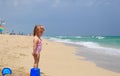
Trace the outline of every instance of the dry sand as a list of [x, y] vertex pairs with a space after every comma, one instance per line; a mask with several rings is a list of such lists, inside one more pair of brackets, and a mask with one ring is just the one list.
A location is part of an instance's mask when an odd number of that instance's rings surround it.
[[[96, 66], [93, 62], [86, 61], [83, 57], [79, 57], [75, 56], [75, 47], [67, 46], [61, 43], [53, 42], [47, 40], [43, 40], [43, 49], [41, 53], [41, 57], [39, 66], [41, 70], [42, 75], [40, 76], [120, 76], [120, 73], [117, 73], [110, 71], [104, 69]], [[28, 74], [33, 65], [33, 58], [31, 52], [32, 54], [32, 41], [33, 37], [27, 36], [23, 36], [13, 35], [15, 36], [9, 35], [0, 35], [0, 70], [5, 67], [9, 67], [13, 70], [13, 74], [10, 76], [27, 76], [27, 72]], [[1, 73], [0, 75], [1, 76]]]

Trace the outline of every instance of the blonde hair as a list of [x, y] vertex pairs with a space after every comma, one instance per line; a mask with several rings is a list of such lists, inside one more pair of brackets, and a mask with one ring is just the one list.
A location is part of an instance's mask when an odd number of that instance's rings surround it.
[[45, 32], [43, 31], [45, 31], [44, 26], [40, 25], [35, 25], [33, 32], [33, 36], [35, 36], [38, 32], [39, 31]]

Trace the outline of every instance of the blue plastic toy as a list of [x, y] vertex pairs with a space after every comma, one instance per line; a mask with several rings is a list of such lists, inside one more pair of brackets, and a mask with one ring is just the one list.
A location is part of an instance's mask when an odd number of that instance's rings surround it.
[[12, 74], [12, 70], [9, 68], [4, 68], [2, 71], [2, 76], [4, 76], [8, 74]]
[[40, 76], [40, 69], [38, 68], [32, 68], [30, 72], [30, 76]]

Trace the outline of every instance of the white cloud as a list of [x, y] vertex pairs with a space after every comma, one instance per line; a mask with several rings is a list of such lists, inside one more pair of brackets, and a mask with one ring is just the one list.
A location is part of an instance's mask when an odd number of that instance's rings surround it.
[[59, 6], [60, 6], [61, 1], [59, 0], [54, 0], [52, 6], [56, 8]]
[[[15, 7], [21, 7], [25, 6], [29, 5], [27, 6], [31, 5], [31, 6], [36, 4], [40, 4], [40, 7], [42, 5], [48, 7], [52, 7], [56, 8], [59, 7], [69, 5], [72, 3], [79, 1], [77, 0], [73, 1], [73, 0], [68, 1], [70, 0], [5, 0], [5, 2], [4, 0], [5, 4]], [[0, 0], [0, 2], [1, 2], [1, 1]]]
[[75, 6], [76, 7], [86, 7], [99, 6], [104, 4], [109, 5], [112, 3], [110, 2], [114, 0], [6, 0], [4, 1], [0, 1], [0, 2], [4, 2], [5, 3], [9, 6], [15, 8], [22, 7], [22, 8], [27, 6], [30, 7], [34, 7], [36, 4], [41, 6], [49, 8], [49, 7], [52, 8], [67, 8], [65, 7], [70, 8]]
[[113, 0], [85, 0], [87, 1], [83, 2], [83, 6], [89, 7], [96, 6], [100, 6], [113, 4], [112, 3]]
[[19, 4], [20, 3], [16, 0], [17, 1], [13, 1], [13, 6], [17, 7]]
[[107, 2], [104, 4], [109, 5], [111, 4], [111, 2]]
[[91, 6], [95, 4], [93, 3], [95, 2], [91, 1], [87, 3], [87, 6]]
[[84, 5], [85, 6], [90, 7], [95, 5], [96, 3], [97, 5], [97, 0], [88, 0], [90, 1], [86, 1]]
[[51, 3], [51, 7], [54, 3], [54, 6], [57, 6], [59, 4], [60, 0], [50, 0], [52, 1], [48, 0], [11, 0], [13, 1], [8, 1], [9, 4], [15, 7], [19, 7], [23, 6], [21, 7], [26, 6], [32, 6], [36, 4], [39, 4], [45, 6], [43, 5], [48, 5], [45, 7], [48, 7]]

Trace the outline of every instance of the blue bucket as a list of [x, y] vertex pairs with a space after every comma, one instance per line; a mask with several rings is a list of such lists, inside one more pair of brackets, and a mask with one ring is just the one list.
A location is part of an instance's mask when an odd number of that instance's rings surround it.
[[40, 69], [38, 68], [32, 68], [30, 72], [30, 76], [40, 76]]
[[9, 68], [4, 68], [2, 71], [2, 75], [4, 76], [8, 74], [12, 74], [12, 70]]

